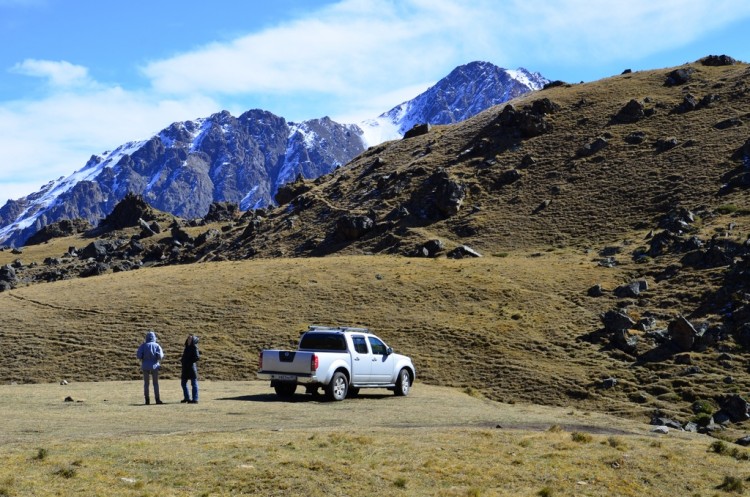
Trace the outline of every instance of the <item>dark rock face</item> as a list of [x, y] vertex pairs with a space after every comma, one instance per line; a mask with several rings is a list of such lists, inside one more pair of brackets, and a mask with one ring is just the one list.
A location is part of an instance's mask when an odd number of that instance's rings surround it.
[[685, 352], [692, 350], [697, 341], [701, 335], [689, 321], [680, 315], [679, 317], [670, 323], [668, 329], [671, 339], [671, 341], [678, 350]]
[[403, 139], [407, 139], [427, 134], [431, 130], [431, 125], [428, 123], [423, 123], [421, 124], [416, 124], [404, 134]]
[[631, 99], [626, 105], [621, 108], [615, 116], [614, 120], [621, 123], [634, 123], [646, 117], [645, 107], [643, 103], [635, 99]]
[[149, 221], [153, 220], [154, 216], [150, 207], [141, 196], [129, 193], [115, 207], [112, 211], [100, 224], [100, 230], [115, 230], [139, 225], [141, 220]]
[[374, 222], [370, 217], [359, 215], [344, 215], [337, 220], [336, 229], [336, 235], [341, 239], [347, 241], [352, 241], [358, 239], [374, 227]]
[[238, 204], [229, 202], [214, 202], [209, 207], [209, 211], [203, 218], [205, 222], [220, 222], [233, 220], [238, 216], [240, 212]]
[[81, 219], [75, 219], [71, 220], [65, 219], [46, 226], [34, 234], [26, 241], [26, 245], [34, 245], [43, 243], [54, 238], [75, 235], [73, 234], [83, 233], [91, 229], [92, 225], [88, 221]]
[[691, 78], [693, 72], [693, 68], [682, 68], [671, 71], [667, 74], [664, 86], [676, 86], [685, 84], [689, 82]]
[[722, 66], [733, 65], [737, 63], [735, 59], [727, 55], [710, 55], [700, 60], [701, 64], [705, 66]]
[[278, 205], [285, 205], [291, 201], [291, 200], [308, 191], [312, 188], [311, 184], [305, 182], [300, 174], [294, 182], [286, 183], [279, 188], [274, 198]]

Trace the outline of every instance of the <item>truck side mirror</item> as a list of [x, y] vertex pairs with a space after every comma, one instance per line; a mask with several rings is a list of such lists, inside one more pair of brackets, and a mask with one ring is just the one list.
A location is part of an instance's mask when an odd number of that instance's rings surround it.
[[386, 356], [391, 355], [393, 353], [393, 349], [391, 347], [387, 347], [385, 353]]

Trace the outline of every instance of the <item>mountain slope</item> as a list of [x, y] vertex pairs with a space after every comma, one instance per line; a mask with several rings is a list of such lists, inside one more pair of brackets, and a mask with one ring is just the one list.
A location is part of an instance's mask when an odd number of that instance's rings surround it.
[[512, 70], [501, 68], [487, 62], [477, 61], [455, 68], [451, 73], [426, 91], [415, 98], [401, 104], [373, 119], [360, 123], [367, 144], [376, 145], [385, 141], [399, 138], [416, 124], [427, 123], [436, 125], [457, 123], [469, 118], [486, 109], [531, 91], [539, 90], [549, 81], [538, 73], [532, 73], [523, 68]]
[[[377, 123], [361, 124], [370, 136], [365, 140], [363, 129], [355, 125], [338, 124], [327, 117], [296, 123], [262, 110], [251, 110], [236, 118], [225, 111], [206, 118], [173, 124], [148, 140], [124, 144], [113, 151], [92, 157], [83, 168], [70, 176], [51, 182], [40, 191], [21, 199], [8, 201], [0, 210], [0, 243], [20, 246], [39, 229], [58, 220], [82, 218], [96, 225], [128, 192], [141, 195], [155, 208], [186, 218], [201, 218], [213, 202], [233, 202], [245, 210], [273, 204], [275, 194], [280, 186], [298, 177], [315, 178], [345, 164], [371, 145]], [[446, 124], [465, 119], [490, 106], [539, 87], [546, 79], [523, 70], [507, 71], [485, 62], [475, 62], [456, 69], [426, 92], [382, 115], [377, 122], [389, 130], [376, 141], [399, 137], [416, 122]]]

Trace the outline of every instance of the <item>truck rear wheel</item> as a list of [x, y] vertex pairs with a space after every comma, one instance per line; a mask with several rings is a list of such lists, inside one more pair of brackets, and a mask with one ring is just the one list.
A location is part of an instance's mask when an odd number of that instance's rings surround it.
[[278, 396], [285, 399], [288, 399], [292, 397], [296, 391], [297, 385], [296, 383], [284, 382], [279, 382], [274, 385], [274, 389], [277, 395]]
[[404, 396], [408, 395], [410, 389], [411, 383], [411, 379], [408, 370], [405, 368], [400, 370], [394, 391], [396, 396]]
[[339, 371], [340, 372], [335, 372], [330, 382], [326, 387], [326, 394], [328, 399], [334, 401], [340, 401], [346, 399], [348, 388], [348, 382], [345, 374]]

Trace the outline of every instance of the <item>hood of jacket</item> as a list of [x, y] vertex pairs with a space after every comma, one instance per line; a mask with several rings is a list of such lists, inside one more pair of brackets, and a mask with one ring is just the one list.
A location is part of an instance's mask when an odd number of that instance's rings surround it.
[[155, 342], [158, 340], [154, 331], [149, 331], [146, 333], [145, 340], [147, 342]]

